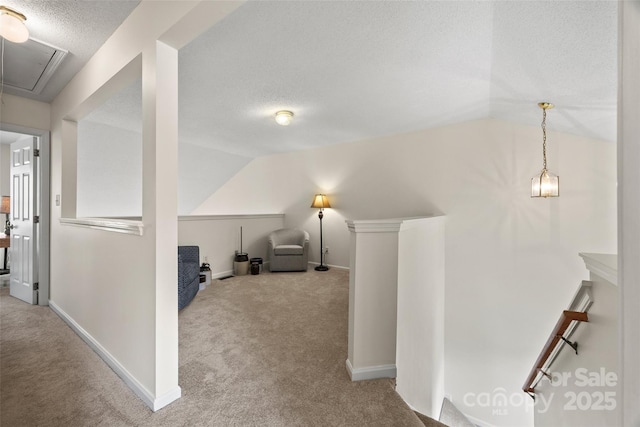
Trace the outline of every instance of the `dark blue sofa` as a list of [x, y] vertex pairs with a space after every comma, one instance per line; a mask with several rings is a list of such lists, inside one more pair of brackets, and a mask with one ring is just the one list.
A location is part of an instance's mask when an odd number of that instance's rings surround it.
[[178, 246], [178, 310], [181, 310], [191, 302], [199, 290], [199, 275], [200, 271], [199, 260], [199, 246]]

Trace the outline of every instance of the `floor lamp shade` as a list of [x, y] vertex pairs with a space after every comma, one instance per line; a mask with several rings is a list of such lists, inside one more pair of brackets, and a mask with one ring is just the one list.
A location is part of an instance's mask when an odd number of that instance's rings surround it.
[[317, 271], [326, 271], [329, 269], [324, 263], [324, 257], [323, 234], [322, 226], [323, 212], [323, 208], [331, 208], [329, 201], [326, 195], [322, 194], [316, 194], [311, 204], [311, 208], [318, 208], [319, 210], [318, 216], [320, 221], [320, 254], [321, 264], [314, 268]]
[[322, 209], [327, 208], [331, 208], [329, 201], [326, 195], [322, 194], [316, 194], [314, 197], [313, 202], [312, 200], [311, 208], [318, 208]]

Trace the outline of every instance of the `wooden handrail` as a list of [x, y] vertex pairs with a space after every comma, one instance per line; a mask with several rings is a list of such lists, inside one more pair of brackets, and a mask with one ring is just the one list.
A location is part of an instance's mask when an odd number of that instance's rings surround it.
[[565, 310], [560, 317], [549, 338], [545, 344], [530, 373], [523, 387], [523, 392], [532, 393], [535, 391], [533, 386], [532, 386], [538, 374], [547, 361], [553, 351], [572, 321], [588, 322], [588, 316], [586, 312], [580, 312]]

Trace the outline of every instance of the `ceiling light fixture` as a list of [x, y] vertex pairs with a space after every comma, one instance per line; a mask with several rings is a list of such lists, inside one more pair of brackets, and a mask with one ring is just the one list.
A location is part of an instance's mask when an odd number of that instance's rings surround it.
[[5, 6], [0, 6], [0, 36], [9, 41], [16, 43], [22, 43], [27, 41], [29, 37], [29, 32], [24, 22], [26, 19], [25, 15], [18, 12]]
[[276, 111], [275, 118], [276, 121], [279, 125], [286, 126], [290, 124], [294, 115], [293, 112], [286, 110], [282, 110], [277, 112]]
[[531, 197], [559, 197], [559, 177], [551, 173], [547, 169], [546, 146], [546, 114], [547, 110], [553, 108], [553, 104], [546, 102], [541, 102], [537, 104], [543, 111], [543, 119], [541, 124], [543, 132], [543, 168], [540, 174], [533, 177], [532, 180], [532, 184]]

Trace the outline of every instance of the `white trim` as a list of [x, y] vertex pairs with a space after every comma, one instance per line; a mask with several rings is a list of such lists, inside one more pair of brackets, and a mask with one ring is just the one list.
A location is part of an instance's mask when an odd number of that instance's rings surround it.
[[212, 275], [212, 280], [214, 279], [218, 279], [224, 277], [233, 276], [233, 270], [228, 270], [222, 272], [216, 273]]
[[144, 229], [144, 225], [142, 221], [132, 220], [97, 218], [60, 218], [59, 220], [62, 225], [76, 226], [113, 232], [142, 236]]
[[49, 300], [49, 306], [61, 319], [67, 323], [82, 340], [97, 353], [100, 358], [115, 372], [136, 395], [152, 410], [156, 411], [160, 409], [181, 397], [181, 389], [178, 385], [173, 389], [159, 397], [154, 398], [150, 392], [117, 361], [105, 348], [77, 323], [53, 301]]
[[474, 417], [463, 412], [461, 412], [469, 421], [478, 427], [496, 427], [495, 425], [487, 423], [486, 421], [478, 419], [479, 418]]
[[571, 303], [568, 308], [568, 310], [582, 312], [587, 312], [593, 303], [593, 298], [592, 294], [593, 282], [589, 281], [583, 280], [576, 293]]
[[418, 220], [431, 218], [434, 216], [419, 216], [415, 217], [397, 218], [372, 220], [345, 220], [350, 232], [380, 233], [399, 232], [403, 223]]
[[382, 233], [389, 232], [399, 232], [402, 220], [396, 219], [387, 219], [385, 220], [346, 220], [349, 231], [354, 232]]
[[376, 379], [387, 378], [396, 378], [397, 374], [397, 369], [395, 364], [373, 366], [354, 369], [349, 359], [346, 359], [346, 367], [349, 375], [352, 381], [356, 381]]
[[282, 212], [277, 214], [252, 214], [230, 215], [197, 215], [179, 216], [177, 221], [197, 221], [220, 220], [230, 220], [239, 219], [243, 220], [248, 219], [269, 219], [273, 218], [277, 219], [284, 218], [285, 215]]
[[[339, 270], [349, 271], [350, 269], [349, 267], [341, 266], [330, 264], [324, 264], [331, 268]], [[312, 266], [316, 266], [320, 265], [320, 263], [311, 261], [309, 261], [308, 264], [310, 264]]]
[[618, 272], [617, 255], [613, 254], [579, 253], [579, 256], [583, 258], [587, 269], [591, 272], [617, 286], [618, 284]]
[[[218, 279], [224, 277], [234, 276], [234, 270], [227, 270], [213, 274], [212, 275], [212, 279]], [[349, 268], [347, 267], [332, 265], [327, 265], [330, 267], [338, 270], [342, 270], [349, 271]], [[270, 263], [270, 261], [263, 261], [263, 272], [270, 272], [268, 266]], [[310, 265], [319, 265], [319, 263], [313, 262], [309, 262]]]
[[160, 396], [154, 399], [153, 403], [153, 407], [151, 409], [155, 412], [163, 408], [181, 397], [181, 387], [177, 386], [171, 390]]
[[43, 306], [48, 305], [50, 286], [50, 230], [51, 226], [50, 203], [50, 190], [51, 140], [49, 132], [45, 132], [38, 136], [38, 147], [40, 151], [40, 161], [37, 163], [39, 168], [38, 180], [39, 192], [38, 209], [40, 220], [38, 230], [38, 254], [37, 258], [38, 266], [38, 280], [39, 284], [38, 299], [38, 304]]

